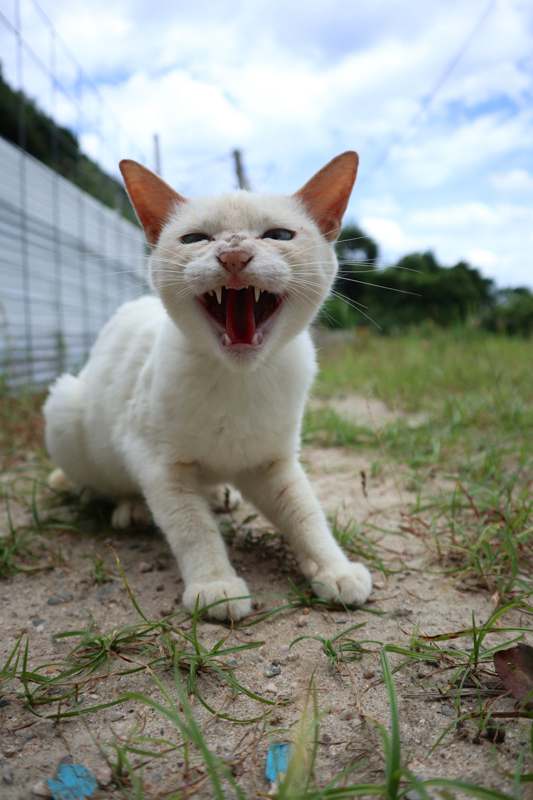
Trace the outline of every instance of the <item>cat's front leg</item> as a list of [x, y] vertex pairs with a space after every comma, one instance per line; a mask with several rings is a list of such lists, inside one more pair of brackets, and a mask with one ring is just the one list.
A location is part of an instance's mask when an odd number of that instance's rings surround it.
[[228, 599], [208, 611], [209, 615], [217, 619], [228, 619], [239, 620], [252, 610], [246, 582], [238, 577], [230, 562], [221, 536], [211, 512], [206, 497], [201, 493], [198, 469], [195, 464], [174, 464], [169, 466], [145, 468], [142, 483], [143, 492], [156, 523], [164, 533], [178, 562], [185, 586], [183, 601], [188, 610], [194, 611], [198, 597], [200, 608]]
[[327, 599], [338, 599], [347, 604], [363, 604], [370, 595], [372, 584], [370, 573], [362, 564], [350, 562], [329, 531], [324, 514], [301, 466], [296, 459], [281, 459], [263, 467], [239, 476], [238, 488], [274, 525], [288, 541], [296, 552], [303, 573], [311, 582], [313, 590], [318, 596]]

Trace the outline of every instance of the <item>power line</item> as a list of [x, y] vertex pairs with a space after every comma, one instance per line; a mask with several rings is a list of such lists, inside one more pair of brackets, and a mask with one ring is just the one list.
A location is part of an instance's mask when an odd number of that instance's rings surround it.
[[490, 0], [488, 5], [482, 14], [471, 32], [463, 44], [448, 64], [431, 91], [430, 94], [421, 101], [418, 109], [406, 127], [403, 135], [393, 137], [371, 168], [364, 176], [366, 180], [376, 171], [381, 168], [388, 158], [393, 147], [405, 141], [408, 134], [419, 122], [428, 109], [437, 94], [453, 72], [465, 54], [475, 38], [484, 26], [497, 4], [498, 0]]

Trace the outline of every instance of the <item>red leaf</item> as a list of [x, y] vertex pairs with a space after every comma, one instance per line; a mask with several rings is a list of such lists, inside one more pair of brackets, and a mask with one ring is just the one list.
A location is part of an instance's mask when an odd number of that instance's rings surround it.
[[533, 697], [533, 647], [522, 643], [504, 650], [498, 651], [494, 654], [494, 664], [497, 672], [505, 688], [518, 700], [523, 700], [528, 696]]

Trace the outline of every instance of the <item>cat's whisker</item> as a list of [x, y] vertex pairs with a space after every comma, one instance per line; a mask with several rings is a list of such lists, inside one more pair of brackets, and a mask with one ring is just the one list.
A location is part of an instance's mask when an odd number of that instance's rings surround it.
[[[367, 319], [374, 324], [377, 328], [381, 330], [381, 326], [372, 318], [366, 313], [362, 309], [367, 307], [357, 302], [334, 290], [331, 290], [330, 294], [337, 297], [358, 312]], [[299, 282], [299, 285], [304, 286], [307, 288], [313, 288], [316, 286], [308, 282]], [[302, 295], [307, 299], [308, 299], [308, 295]], [[322, 309], [323, 313], [328, 313], [323, 309]]]

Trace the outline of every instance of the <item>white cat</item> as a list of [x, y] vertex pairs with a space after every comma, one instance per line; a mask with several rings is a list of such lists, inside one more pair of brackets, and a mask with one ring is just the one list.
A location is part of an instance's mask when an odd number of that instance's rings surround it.
[[308, 327], [331, 287], [338, 267], [333, 247], [357, 173], [358, 155], [349, 151], [332, 160], [293, 196], [255, 195], [242, 190], [216, 197], [184, 198], [144, 167], [128, 159], [120, 165], [129, 194], [152, 250], [150, 278], [156, 294], [123, 305], [103, 329], [80, 376], [63, 375], [54, 383], [44, 407], [47, 447], [58, 467], [49, 478], [55, 487], [87, 488], [116, 502], [112, 523], [120, 528], [152, 517], [168, 539], [185, 583], [183, 602], [188, 609], [229, 599], [210, 610], [211, 617], [239, 619], [251, 611], [248, 587], [231, 566], [209, 502], [218, 485], [230, 483], [260, 510], [293, 546], [303, 572], [318, 596], [361, 605], [371, 593], [371, 576], [363, 565], [350, 562], [329, 532], [324, 514], [298, 461], [301, 422], [307, 395], [316, 373], [315, 354]]

